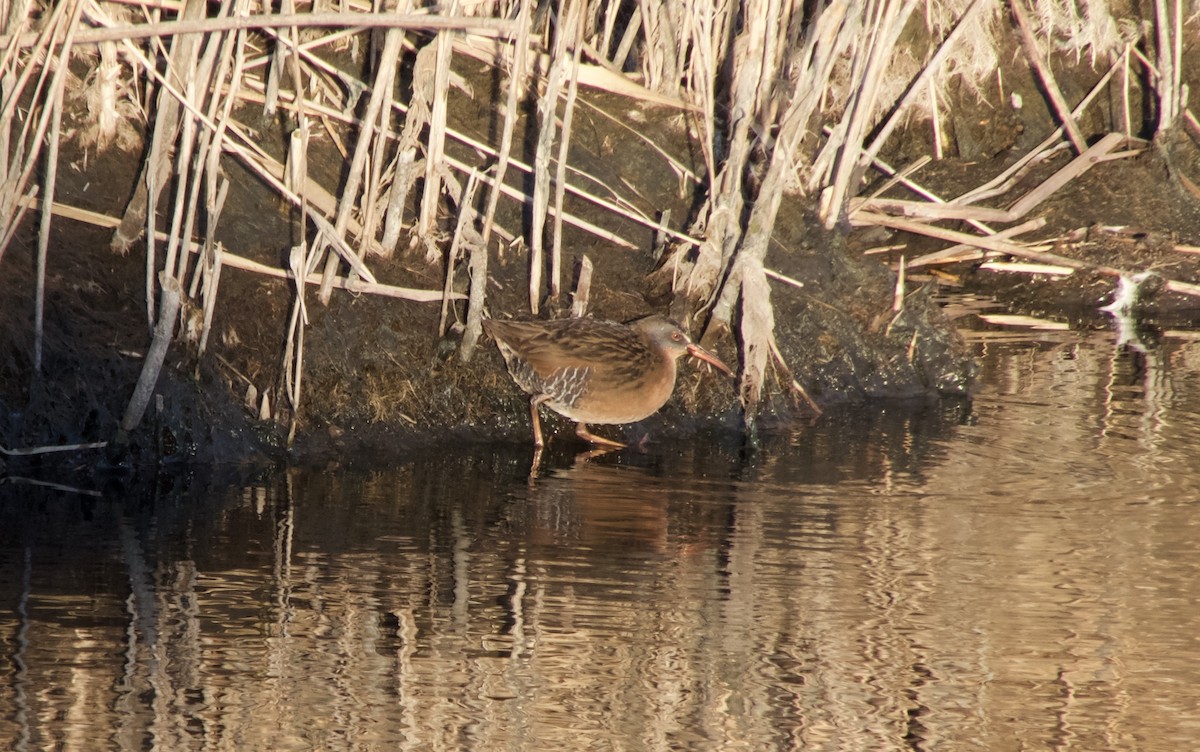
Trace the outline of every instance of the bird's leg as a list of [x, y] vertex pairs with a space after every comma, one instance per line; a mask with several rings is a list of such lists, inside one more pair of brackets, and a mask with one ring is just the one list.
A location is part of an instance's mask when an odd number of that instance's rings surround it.
[[625, 444], [601, 437], [594, 434], [589, 431], [585, 423], [579, 422], [576, 427], [576, 433], [578, 437], [592, 444], [614, 448], [626, 448]]
[[534, 444], [535, 448], [540, 449], [544, 446], [543, 436], [540, 423], [539, 410], [540, 405], [549, 399], [549, 395], [534, 395], [530, 401], [530, 406], [531, 420]]

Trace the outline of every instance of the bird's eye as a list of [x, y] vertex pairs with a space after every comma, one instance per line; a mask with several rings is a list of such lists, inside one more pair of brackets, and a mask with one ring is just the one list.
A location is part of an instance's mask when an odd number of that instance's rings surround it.
[[672, 332], [672, 339], [677, 342], [683, 341], [683, 335], [678, 332]]

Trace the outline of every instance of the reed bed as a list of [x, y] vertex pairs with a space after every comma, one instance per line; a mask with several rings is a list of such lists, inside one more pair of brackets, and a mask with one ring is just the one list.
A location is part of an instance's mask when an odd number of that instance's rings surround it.
[[[0, 33], [0, 260], [30, 208], [39, 214], [37, 354], [47, 243], [54, 218], [70, 217], [113, 227], [113, 252], [145, 248], [146, 320], [154, 342], [121, 430], [136, 427], [169, 343], [183, 332], [204, 350], [224, 268], [287, 277], [295, 289], [281, 372], [288, 375], [273, 415], [295, 427], [301, 410], [306, 309], [341, 288], [442, 305], [441, 330], [464, 319], [463, 359], [476, 347], [496, 241], [528, 248], [528, 308], [535, 313], [561, 293], [564, 223], [621, 247], [636, 245], [595, 218], [607, 216], [659, 231], [675, 295], [700, 324], [707, 343], [736, 329], [741, 359], [741, 398], [752, 417], [770, 374], [801, 394], [774, 339], [773, 286], [804, 284], [772, 268], [768, 250], [782, 199], [788, 192], [811, 196], [825, 227], [878, 225], [942, 239], [951, 246], [908, 263], [912, 267], [987, 253], [1063, 263], [1016, 238], [1037, 229], [1038, 204], [1100, 161], [1130, 156], [1166, 131], [1197, 122], [1186, 105], [1182, 42], [1187, 22], [1179, 1], [1156, 0], [1148, 18], [1115, 18], [1104, 5], [1075, 6], [1048, 0], [830, 0], [826, 2], [566, 0], [535, 6], [531, 0], [458, 1], [423, 8], [410, 0], [264, 3], [248, 0], [4, 0]], [[1010, 168], [957, 197], [939, 198], [914, 177], [928, 158], [893, 169], [882, 157], [898, 130], [928, 127], [931, 157], [942, 157], [945, 107], [965, 90], [995, 107], [1007, 104], [1000, 52], [1018, 48], [1044, 88], [1048, 138]], [[569, 161], [573, 117], [591, 89], [626, 97], [653, 117], [681, 117], [696, 140], [702, 169], [690, 169], [659, 144], [660, 169], [674, 170], [697, 210], [673, 223], [643, 211], [627, 186], [606, 184]], [[120, 216], [96, 217], [60, 201], [54, 188], [64, 106], [86, 110], [88, 126], [74, 132], [80, 149], [128, 149], [142, 160], [134, 195]], [[236, 160], [293, 208], [293, 249], [286, 268], [247, 259], [215, 241], [229, 180], [222, 164]], [[466, 85], [455, 69], [468, 62], [490, 66], [505, 83], [492, 142], [456, 130], [446, 113], [452, 90]], [[443, 268], [443, 289], [412, 289], [378, 283], [372, 259], [412, 249]], [[245, 115], [284, 112], [294, 127], [283, 163], [258, 144]], [[348, 165], [339, 184], [323, 184], [309, 173], [314, 130], [336, 140]], [[1120, 104], [1122, 127], [1089, 142], [1078, 121], [1099, 94]], [[1065, 147], [1076, 156], [1053, 176], [1019, 198], [1008, 195], [1018, 178]], [[1098, 72], [1091, 94], [1071, 103], [1055, 79], [1071, 63]], [[536, 101], [534, 152], [514, 155], [514, 134], [523, 103]], [[532, 207], [528, 227], [501, 227], [496, 207], [512, 200]], [[1145, 103], [1157, 114], [1156, 133], [1134, 133], [1129, 112]], [[355, 53], [368, 61], [361, 79], [337, 61]], [[480, 159], [468, 164], [446, 145], [468, 146]], [[455, 292], [454, 276], [466, 261], [468, 292]], [[184, 308], [201, 311], [199, 328], [183, 326]], [[588, 205], [587, 217], [571, 213], [569, 206]], [[401, 98], [400, 71], [412, 81]]]

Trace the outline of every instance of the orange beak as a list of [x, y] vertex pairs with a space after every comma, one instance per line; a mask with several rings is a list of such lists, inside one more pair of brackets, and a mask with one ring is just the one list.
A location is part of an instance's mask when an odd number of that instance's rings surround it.
[[688, 354], [693, 357], [708, 363], [729, 376], [734, 376], [734, 372], [715, 355], [707, 350], [693, 343], [689, 343], [687, 349]]

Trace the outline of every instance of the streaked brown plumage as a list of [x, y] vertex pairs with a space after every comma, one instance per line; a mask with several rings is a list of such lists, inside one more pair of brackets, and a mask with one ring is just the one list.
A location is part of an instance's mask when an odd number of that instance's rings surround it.
[[531, 416], [535, 447], [543, 446], [538, 407], [543, 404], [577, 423], [576, 435], [594, 444], [617, 447], [625, 445], [590, 433], [586, 424], [620, 424], [637, 422], [658, 411], [670, 397], [675, 387], [677, 360], [684, 354], [703, 360], [732, 376], [730, 369], [713, 354], [693, 343], [679, 324], [658, 314], [626, 324], [579, 318], [544, 321], [483, 321], [484, 330], [494, 338], [516, 384], [531, 396]]

